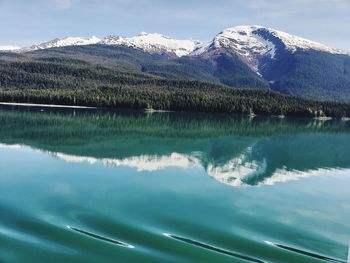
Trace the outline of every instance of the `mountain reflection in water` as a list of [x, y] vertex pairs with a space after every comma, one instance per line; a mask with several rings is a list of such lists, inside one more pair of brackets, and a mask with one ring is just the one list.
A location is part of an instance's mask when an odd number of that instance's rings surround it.
[[183, 169], [195, 168], [202, 169], [215, 180], [233, 186], [245, 186], [272, 185], [276, 183], [312, 176], [347, 172], [350, 167], [350, 143], [349, 122], [335, 121], [325, 122], [307, 119], [299, 119], [249, 118], [237, 116], [165, 113], [149, 115], [137, 112], [107, 112], [101, 111], [93, 112], [64, 110], [64, 111], [51, 110], [42, 112], [34, 109], [20, 110], [4, 106], [0, 112], [0, 147], [29, 147], [68, 162], [86, 162], [91, 164], [100, 163], [107, 166], [125, 166], [141, 171], [156, 171], [173, 167]]

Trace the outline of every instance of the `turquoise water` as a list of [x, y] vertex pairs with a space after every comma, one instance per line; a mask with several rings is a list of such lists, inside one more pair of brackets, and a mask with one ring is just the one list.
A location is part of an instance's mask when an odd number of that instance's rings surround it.
[[110, 112], [1, 107], [0, 115], [0, 262], [251, 262], [346, 262], [350, 232], [350, 122], [288, 119], [234, 117], [221, 115], [196, 115], [176, 113], [148, 114], [133, 112]]

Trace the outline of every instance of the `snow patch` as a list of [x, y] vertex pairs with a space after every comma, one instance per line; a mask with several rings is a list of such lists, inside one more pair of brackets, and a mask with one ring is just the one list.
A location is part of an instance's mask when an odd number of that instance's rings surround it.
[[7, 45], [0, 45], [0, 51], [16, 51], [20, 49], [21, 48], [17, 46]]
[[68, 37], [60, 39], [59, 38], [46, 42], [36, 45], [34, 45], [28, 48], [24, 48], [20, 51], [25, 52], [32, 51], [51, 48], [57, 47], [74, 46], [90, 45], [99, 43], [101, 40], [95, 36], [91, 36], [93, 37]]
[[178, 40], [161, 34], [155, 33], [150, 33], [142, 32], [137, 36], [125, 38], [118, 36], [109, 36], [104, 39], [99, 43], [109, 45], [122, 45], [139, 49], [151, 53], [172, 53], [179, 57], [184, 56], [189, 54], [199, 46], [202, 42], [190, 40]]

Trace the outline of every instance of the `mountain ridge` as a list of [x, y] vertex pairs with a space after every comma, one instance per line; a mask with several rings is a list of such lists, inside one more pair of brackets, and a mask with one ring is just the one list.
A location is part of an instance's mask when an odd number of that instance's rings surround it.
[[124, 38], [119, 36], [113, 36], [113, 35], [105, 37], [99, 44], [114, 45], [122, 45], [141, 49], [147, 52], [152, 53], [164, 53], [173, 54], [177, 57], [185, 56], [188, 55], [199, 46], [202, 44], [200, 41], [188, 40], [180, 40], [176, 39], [157, 33], [150, 33], [142, 32], [138, 35], [133, 37]]
[[17, 46], [7, 45], [0, 45], [0, 51], [13, 51], [20, 50], [21, 48]]
[[[174, 52], [176, 56], [195, 55], [212, 45], [218, 45], [218, 44], [222, 38], [233, 36], [235, 38], [239, 36], [247, 35], [252, 36], [253, 31], [262, 31], [264, 30], [273, 34], [285, 43], [288, 48], [294, 51], [299, 48], [310, 49], [338, 54], [350, 54], [349, 52], [340, 49], [329, 47], [326, 45], [300, 37], [286, 33], [282, 31], [258, 25], [240, 25], [242, 26], [230, 27], [225, 29], [218, 34], [210, 41], [201, 41], [189, 39], [176, 39], [160, 33], [150, 33], [142, 32], [136, 36], [128, 37], [124, 37], [117, 35], [109, 35], [101, 39], [95, 36], [87, 37], [71, 37], [57, 38], [27, 47], [20, 48], [12, 45], [0, 46], [0, 50], [12, 50], [18, 52], [25, 52], [55, 47], [96, 44], [117, 45], [123, 45], [138, 48], [151, 53], [160, 53], [156, 48], [167, 51]], [[255, 36], [249, 40], [256, 40], [259, 35], [255, 34]], [[262, 42], [256, 48], [263, 48]], [[10, 49], [1, 49], [1, 47], [13, 47]], [[264, 38], [260, 36], [260, 41], [263, 42]], [[149, 49], [146, 47], [148, 46], [152, 47]], [[247, 40], [245, 44], [249, 44]], [[271, 44], [269, 48], [273, 48]], [[267, 44], [265, 38], [265, 44]], [[240, 50], [242, 52], [242, 46]]]
[[72, 37], [58, 38], [38, 44], [30, 46], [31, 47], [26, 47], [15, 51], [22, 52], [26, 52], [45, 49], [53, 48], [57, 47], [76, 46], [90, 45], [99, 43], [102, 40], [94, 36], [90, 37]]

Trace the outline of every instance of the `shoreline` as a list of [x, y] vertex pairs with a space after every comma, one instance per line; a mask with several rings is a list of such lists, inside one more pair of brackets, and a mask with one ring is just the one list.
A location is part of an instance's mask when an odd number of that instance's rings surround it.
[[[102, 109], [116, 110], [113, 109], [102, 107], [87, 106], [79, 105], [74, 105], [52, 104], [29, 103], [9, 102], [0, 102], [0, 106], [10, 106], [31, 107], [44, 108], [79, 109], [95, 110]], [[338, 119], [342, 121], [350, 121], [350, 117], [323, 117], [301, 116], [270, 115], [268, 114], [250, 114], [238, 113], [234, 113], [233, 114], [239, 114], [252, 118], [261, 117], [267, 117], [283, 119], [288, 118], [294, 118], [311, 119], [319, 121], [327, 121], [331, 120]], [[218, 112], [213, 113], [192, 111], [180, 111], [162, 110], [146, 109], [148, 108], [141, 109], [137, 109], [129, 108], [127, 109], [118, 109], [121, 110], [129, 110], [147, 113], [147, 114], [158, 113], [167, 113], [184, 112], [210, 114], [231, 114], [233, 113]]]
[[54, 108], [63, 108], [82, 109], [97, 109], [97, 107], [82, 106], [70, 105], [64, 105], [50, 104], [46, 104], [28, 103], [24, 103], [6, 102], [0, 102], [0, 105], [13, 106], [20, 106], [31, 107], [35, 107]]

